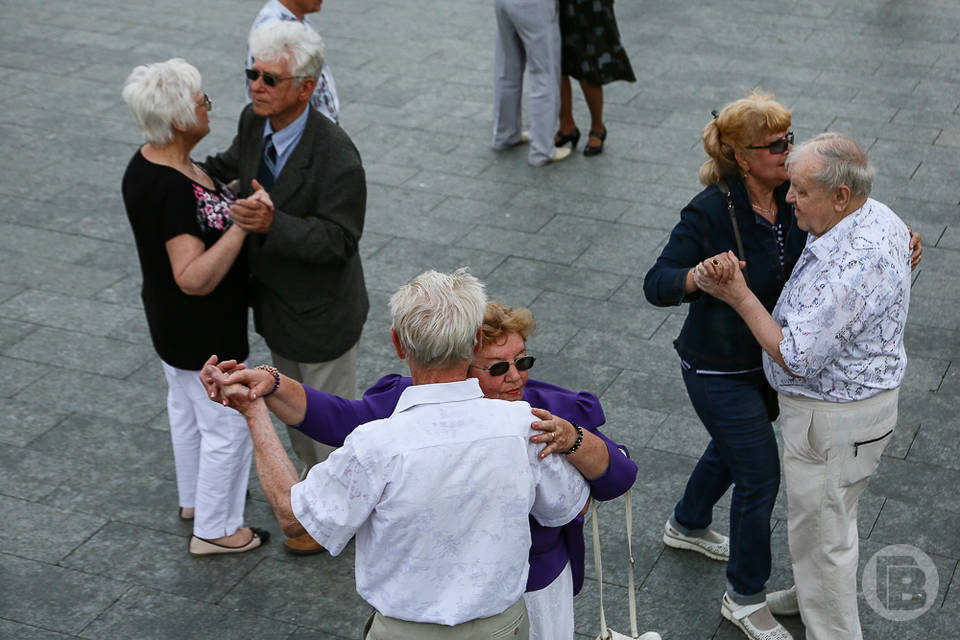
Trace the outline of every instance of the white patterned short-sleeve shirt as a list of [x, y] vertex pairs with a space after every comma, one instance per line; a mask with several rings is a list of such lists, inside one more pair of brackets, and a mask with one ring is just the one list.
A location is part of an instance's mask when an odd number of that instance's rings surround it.
[[293, 512], [305, 529], [334, 555], [339, 554], [352, 536], [356, 535], [356, 580], [358, 593], [382, 614], [408, 621], [451, 625], [500, 613], [522, 597], [527, 580], [530, 543], [529, 514], [545, 526], [561, 526], [576, 517], [590, 493], [585, 480], [563, 456], [536, 457], [542, 445], [529, 442], [534, 417], [527, 402], [485, 399], [475, 378], [461, 382], [412, 386], [404, 390], [392, 416], [359, 426], [326, 461], [313, 467], [304, 481], [291, 488]]
[[903, 339], [909, 304], [910, 268], [909, 231], [897, 215], [885, 205], [869, 198], [861, 208], [848, 215], [821, 237], [811, 235], [773, 311], [773, 317], [783, 328], [780, 352], [789, 369], [799, 377], [792, 377], [765, 352], [763, 360], [765, 373], [772, 386], [782, 393], [829, 401], [846, 402], [865, 399], [899, 386], [904, 376], [907, 361]]

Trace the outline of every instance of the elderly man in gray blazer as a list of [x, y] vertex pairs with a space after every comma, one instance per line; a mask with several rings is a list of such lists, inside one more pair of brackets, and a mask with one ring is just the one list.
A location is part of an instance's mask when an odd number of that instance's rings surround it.
[[[323, 66], [323, 43], [315, 31], [293, 21], [272, 23], [254, 31], [249, 41], [255, 62], [245, 73], [250, 81], [251, 103], [241, 113], [237, 134], [229, 150], [205, 159], [206, 171], [224, 181], [238, 180], [238, 194], [251, 194], [260, 183], [268, 192], [236, 200], [231, 209], [236, 224], [251, 233], [246, 246], [251, 274], [255, 325], [271, 350], [275, 367], [287, 376], [341, 396], [355, 398], [357, 345], [369, 306], [358, 247], [363, 228], [366, 199], [365, 177], [359, 154], [345, 131], [307, 106]], [[290, 429], [294, 450], [304, 465], [303, 474], [332, 450]], [[286, 549], [298, 555], [324, 550], [307, 535], [286, 540]]]

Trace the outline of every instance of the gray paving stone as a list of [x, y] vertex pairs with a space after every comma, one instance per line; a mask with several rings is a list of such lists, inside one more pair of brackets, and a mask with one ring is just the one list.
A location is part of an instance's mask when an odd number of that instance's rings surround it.
[[552, 207], [529, 207], [520, 201], [525, 197], [526, 192], [522, 191], [505, 205], [494, 204], [472, 199], [453, 197], [446, 198], [431, 211], [431, 215], [476, 225], [487, 225], [498, 228], [533, 233], [542, 228], [555, 214]]
[[457, 242], [458, 246], [469, 247], [497, 254], [513, 256], [569, 266], [589, 248], [584, 243], [568, 238], [547, 235], [540, 233], [526, 233], [512, 229], [500, 229], [479, 224]]
[[0, 637], [9, 638], [15, 638], [19, 640], [62, 640], [71, 637], [63, 634], [48, 631], [35, 627], [3, 620], [0, 620]]
[[39, 502], [55, 490], [66, 477], [64, 466], [60, 464], [58, 458], [18, 446], [0, 445], [0, 494], [26, 501]]
[[[563, 292], [549, 291], [542, 294], [530, 308], [542, 324], [552, 323], [573, 325], [589, 331], [604, 331], [622, 337], [648, 339], [663, 320], [664, 313], [651, 307], [637, 308], [613, 302], [602, 302], [575, 292]], [[602, 317], [602, 325], [597, 321]]]
[[103, 417], [127, 424], [142, 424], [165, 408], [166, 389], [141, 384], [135, 381], [122, 381], [101, 376], [73, 371], [54, 371], [20, 392], [15, 399], [22, 402], [34, 402], [54, 411], [71, 412], [75, 411], [85, 415]]
[[120, 522], [111, 522], [98, 531], [62, 561], [61, 565], [89, 574], [102, 576], [202, 602], [217, 603], [264, 558], [260, 549], [242, 554], [193, 558], [187, 551], [188, 536], [165, 533]]
[[253, 615], [227, 607], [181, 597], [142, 587], [134, 587], [129, 590], [84, 630], [83, 638], [141, 638], [150, 640], [177, 637], [201, 637], [213, 640], [231, 640], [237, 638], [262, 638], [266, 640], [284, 640], [294, 630], [293, 626], [277, 620]]
[[[0, 316], [16, 320], [30, 322], [49, 327], [69, 330], [82, 327], [86, 333], [102, 336], [107, 336], [128, 321], [143, 314], [138, 310], [120, 306], [91, 301], [85, 298], [35, 290], [28, 290], [0, 304]], [[74, 294], [83, 294], [74, 290]]]
[[[120, 278], [118, 274], [98, 269], [56, 262], [12, 251], [0, 251], [0, 281], [7, 284], [32, 289], [26, 293], [29, 307], [42, 307], [49, 299], [41, 291], [65, 294], [89, 295], [113, 283]], [[31, 314], [23, 312], [23, 316], [30, 317]]]
[[[91, 373], [98, 373], [119, 378], [124, 378], [141, 366], [144, 360], [153, 356], [153, 348], [59, 329], [41, 327], [23, 340], [2, 350], [5, 355], [23, 360], [32, 360], [52, 366], [64, 366]], [[104, 358], [104, 354], [110, 354], [110, 358]]]
[[0, 507], [10, 518], [0, 535], [5, 552], [19, 557], [54, 564], [58, 564], [86, 540], [97, 532], [107, 522], [101, 517], [69, 512], [28, 501], [0, 496]]
[[148, 417], [131, 411], [130, 420], [136, 420], [136, 424], [110, 421], [101, 417], [75, 414], [64, 420], [55, 428], [48, 431], [30, 443], [30, 449], [54, 455], [65, 450], [89, 464], [106, 468], [113, 460], [123, 460], [126, 468], [133, 473], [155, 473], [173, 459], [169, 438], [155, 430], [144, 428], [141, 423]]
[[[300, 558], [293, 562], [266, 560], [258, 565], [243, 582], [224, 599], [223, 605], [251, 612], [306, 629], [328, 633], [336, 637], [356, 638], [372, 609], [356, 594], [353, 571], [353, 543], [339, 557], [332, 557], [327, 554]], [[310, 594], [311, 606], [304, 606], [303, 602], [291, 597], [281, 585], [296, 583], [303, 592]], [[330, 615], [330, 611], [337, 611], [336, 615]]]
[[[960, 524], [960, 514], [894, 499], [886, 499], [871, 537], [871, 541], [889, 544], [910, 544], [920, 548], [928, 553], [953, 558], [960, 556], [960, 540], [957, 535], [957, 529]], [[923, 523], [922, 530], [916, 526], [919, 521]]]
[[5, 577], [4, 597], [0, 602], [0, 616], [4, 621], [37, 627], [54, 632], [77, 634], [87, 627], [98, 615], [127, 590], [126, 586], [107, 579], [89, 575], [53, 565], [23, 558], [7, 553], [1, 553], [0, 561]]
[[45, 405], [41, 406], [8, 399], [0, 399], [0, 442], [18, 447], [24, 446], [57, 424], [68, 415], [68, 411], [56, 411]]
[[510, 257], [488, 276], [487, 281], [491, 287], [504, 283], [510, 286], [523, 286], [555, 292], [601, 299], [607, 298], [623, 281], [623, 276], [597, 270], [577, 268], [545, 263], [538, 260], [516, 257]]

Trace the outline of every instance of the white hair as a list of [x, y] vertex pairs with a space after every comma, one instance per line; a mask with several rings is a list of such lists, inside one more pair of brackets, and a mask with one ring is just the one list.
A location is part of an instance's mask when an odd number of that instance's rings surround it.
[[317, 81], [324, 64], [324, 45], [320, 36], [309, 26], [293, 21], [277, 21], [256, 29], [250, 34], [249, 47], [251, 54], [255, 59], [274, 62], [285, 59], [291, 60], [291, 75], [310, 77]]
[[128, 77], [122, 91], [122, 97], [129, 106], [146, 141], [160, 148], [173, 140], [173, 125], [192, 127], [198, 123], [195, 96], [201, 87], [201, 75], [195, 67], [180, 58], [173, 58], [167, 61], [137, 66]]
[[790, 153], [786, 162], [788, 168], [803, 156], [812, 154], [819, 162], [819, 168], [809, 177], [830, 191], [847, 184], [853, 197], [865, 197], [870, 195], [875, 174], [875, 170], [866, 153], [855, 140], [845, 134], [833, 132], [828, 132], [819, 135], [795, 147]]
[[413, 281], [397, 290], [390, 299], [393, 327], [409, 362], [430, 369], [442, 369], [470, 361], [474, 354], [487, 303], [483, 284], [463, 267], [450, 274], [428, 271], [417, 276]]

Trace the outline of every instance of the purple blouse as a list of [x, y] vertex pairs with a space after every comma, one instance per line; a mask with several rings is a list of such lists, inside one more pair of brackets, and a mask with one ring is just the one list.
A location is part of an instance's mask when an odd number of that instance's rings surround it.
[[[637, 466], [629, 457], [626, 447], [616, 443], [597, 430], [606, 421], [599, 400], [592, 394], [585, 392], [577, 393], [545, 382], [529, 379], [524, 389], [523, 399], [533, 407], [545, 409], [592, 432], [604, 441], [609, 451], [610, 463], [606, 471], [598, 478], [589, 481], [592, 497], [601, 501], [610, 500], [627, 492], [636, 480]], [[293, 427], [320, 442], [333, 446], [341, 446], [348, 435], [359, 425], [391, 415], [403, 390], [412, 384], [411, 378], [389, 373], [368, 389], [360, 400], [352, 401], [304, 385], [307, 401], [304, 421]], [[561, 527], [543, 527], [531, 516], [530, 521], [532, 541], [529, 560], [530, 567], [526, 591], [534, 591], [546, 587], [558, 576], [569, 560], [573, 576], [574, 594], [578, 593], [583, 584], [585, 551], [582, 516]], [[531, 415], [531, 422], [537, 419]]]

